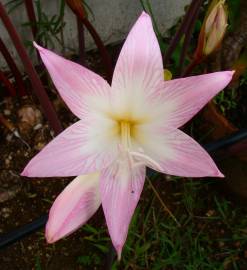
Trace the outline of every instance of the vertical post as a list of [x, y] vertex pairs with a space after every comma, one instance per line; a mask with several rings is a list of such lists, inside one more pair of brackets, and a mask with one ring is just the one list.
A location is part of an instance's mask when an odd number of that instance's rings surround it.
[[32, 86], [33, 91], [36, 95], [40, 102], [44, 113], [48, 120], [51, 127], [52, 127], [56, 134], [60, 133], [62, 131], [62, 127], [55, 111], [41, 82], [39, 77], [36, 72], [29, 58], [24, 46], [11, 21], [2, 3], [0, 1], [0, 17], [11, 38], [18, 53], [21, 59], [26, 71], [29, 76]]
[[14, 61], [9, 52], [7, 48], [3, 42], [1, 38], [0, 39], [0, 52], [1, 52], [14, 76], [16, 81], [17, 87], [19, 89], [19, 93], [21, 96], [26, 94], [26, 91], [24, 83], [22, 79], [21, 73], [20, 72]]

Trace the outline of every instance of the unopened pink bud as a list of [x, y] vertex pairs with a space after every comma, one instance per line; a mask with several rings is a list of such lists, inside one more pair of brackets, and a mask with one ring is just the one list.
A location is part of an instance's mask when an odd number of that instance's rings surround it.
[[227, 26], [228, 14], [227, 9], [225, 5], [225, 0], [214, 0], [211, 5], [210, 5], [202, 26], [200, 34], [197, 48], [196, 52], [196, 56], [197, 58], [201, 58], [208, 55], [212, 53], [219, 47], [224, 36], [226, 31]]
[[215, 0], [212, 4], [216, 3], [215, 6], [214, 6], [206, 19], [205, 24], [205, 42], [203, 50], [203, 54], [207, 55], [211, 54], [220, 44], [224, 36], [227, 26], [227, 20], [228, 16], [226, 8], [224, 5], [225, 0], [216, 1], [218, 2], [217, 4]]

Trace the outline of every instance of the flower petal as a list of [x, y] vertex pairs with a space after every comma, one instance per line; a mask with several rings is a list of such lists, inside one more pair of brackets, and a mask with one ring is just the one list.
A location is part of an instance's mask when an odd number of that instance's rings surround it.
[[93, 174], [85, 175], [76, 177], [59, 195], [56, 199], [51, 208], [49, 213], [49, 217], [48, 221], [46, 225], [46, 231], [45, 235], [48, 243], [52, 243], [70, 234], [76, 230], [81, 226], [86, 223], [97, 210], [101, 204], [99, 190], [99, 176], [98, 172]]
[[135, 209], [140, 197], [142, 191], [145, 178], [145, 166], [130, 169], [127, 161], [123, 161], [113, 165], [106, 169], [101, 172], [100, 181], [100, 187], [101, 199], [104, 212], [110, 236], [112, 240], [114, 246], [118, 254], [118, 258], [120, 259], [123, 246], [126, 240], [128, 231], [129, 224]]
[[165, 119], [167, 125], [175, 128], [179, 127], [183, 125], [188, 121], [207, 103], [217, 94], [228, 85], [232, 78], [234, 72], [230, 71], [226, 71], [224, 72], [216, 72], [214, 73], [172, 80], [163, 82], [163, 87], [153, 97], [153, 101], [158, 100], [160, 105], [158, 107], [162, 109], [157, 109], [156, 118], [157, 120], [162, 119], [162, 121]]
[[117, 136], [113, 133], [116, 132], [115, 127], [116, 123], [112, 120], [101, 118], [100, 119], [94, 118], [93, 119], [81, 120], [71, 126], [61, 133], [46, 146], [29, 162], [22, 173], [23, 176], [34, 177], [68, 176], [75, 176], [94, 172], [106, 167], [117, 157], [119, 140]]
[[222, 173], [218, 169], [214, 162], [207, 152], [195, 141], [190, 137], [181, 131], [177, 129], [171, 129], [163, 128], [159, 130], [154, 129], [150, 132], [147, 128], [142, 127], [143, 136], [140, 144], [145, 154], [153, 160], [158, 163], [164, 173], [172, 175], [188, 177], [223, 177]]
[[39, 51], [41, 58], [49, 72], [54, 84], [65, 102], [73, 113], [78, 117], [81, 118], [86, 114], [88, 110], [94, 109], [88, 101], [88, 98], [95, 97], [93, 98], [98, 99], [102, 102], [106, 102], [107, 98], [106, 98], [110, 93], [110, 87], [106, 81], [101, 77], [93, 72], [80, 65], [66, 59], [34, 43], [34, 45]]
[[115, 99], [114, 103], [117, 111], [122, 110], [122, 106], [127, 107], [129, 112], [132, 108], [136, 108], [135, 103], [133, 99], [137, 100], [143, 96], [148, 95], [154, 91], [163, 79], [163, 67], [161, 53], [157, 39], [153, 30], [151, 18], [147, 13], [143, 12], [131, 30], [124, 44], [117, 62], [113, 76], [112, 84], [113, 92], [113, 96], [115, 93]]

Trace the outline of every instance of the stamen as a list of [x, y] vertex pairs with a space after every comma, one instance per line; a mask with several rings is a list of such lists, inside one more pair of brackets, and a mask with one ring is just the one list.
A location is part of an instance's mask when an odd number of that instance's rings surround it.
[[120, 124], [120, 130], [121, 142], [119, 145], [119, 149], [123, 156], [121, 156], [127, 158], [128, 165], [130, 169], [132, 169], [141, 166], [149, 166], [158, 171], [162, 171], [162, 167], [159, 164], [159, 163], [154, 160], [144, 153], [144, 149], [140, 148], [136, 151], [129, 151], [132, 147], [131, 142], [131, 123], [127, 121], [120, 121], [119, 126]]
[[143, 153], [133, 151], [129, 151], [129, 154], [134, 157], [139, 158], [140, 158], [144, 161], [146, 161], [145, 163], [147, 164], [145, 165], [150, 164], [155, 170], [162, 171], [162, 167], [154, 160], [148, 156]]
[[148, 164], [142, 161], [142, 162], [137, 161], [139, 162], [135, 162], [132, 167], [133, 169], [136, 168], [143, 166], [146, 166]]

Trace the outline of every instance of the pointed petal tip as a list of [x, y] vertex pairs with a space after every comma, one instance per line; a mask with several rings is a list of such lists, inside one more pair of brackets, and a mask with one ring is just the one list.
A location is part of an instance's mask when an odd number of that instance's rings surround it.
[[117, 253], [117, 260], [120, 261], [121, 259], [121, 252]]
[[224, 174], [221, 173], [219, 169], [218, 171], [217, 167], [216, 170], [212, 171], [212, 173], [207, 176], [210, 177], [216, 178], [214, 177], [221, 178], [225, 178]]
[[46, 241], [48, 244], [52, 244], [58, 240], [58, 239], [53, 238], [53, 237], [46, 234], [45, 236], [46, 240]]
[[120, 261], [121, 260], [122, 250], [123, 246], [121, 245], [114, 245], [117, 253], [117, 260]]
[[27, 164], [25, 168], [23, 170], [20, 175], [26, 177], [37, 177], [35, 176], [39, 177], [40, 176], [34, 175], [32, 175], [32, 173], [29, 167], [29, 164]]
[[48, 50], [39, 45], [34, 41], [33, 42], [33, 46], [38, 50], [40, 54], [43, 53], [44, 53]]
[[221, 76], [220, 78], [224, 80], [226, 84], [226, 85], [231, 81], [233, 76], [235, 72], [235, 70], [230, 70], [226, 71], [219, 71], [214, 73], [218, 74], [217, 73]]
[[233, 71], [222, 71], [222, 76], [224, 77], [222, 77], [224, 80], [226, 84], [225, 87], [230, 83], [232, 79], [235, 72], [235, 70], [231, 70]]
[[53, 239], [46, 236], [46, 242], [49, 244], [53, 244], [55, 241]]
[[26, 168], [24, 168], [22, 172], [20, 174], [21, 176], [28, 177], [29, 176], [28, 172]]
[[21, 176], [33, 178], [31, 177], [38, 177], [36, 178], [41, 177], [48, 177], [50, 176], [41, 175], [32, 170], [32, 166], [31, 169], [28, 163], [27, 165], [20, 174]]
[[57, 234], [53, 235], [52, 236], [50, 228], [49, 224], [49, 220], [46, 224], [45, 229], [45, 237], [46, 241], [48, 244], [52, 244], [58, 240], [60, 239], [55, 235]]
[[142, 22], [148, 22], [146, 21], [150, 22], [148, 21], [152, 22], [151, 19], [150, 15], [146, 12], [144, 11], [143, 10], [139, 18], [139, 20]]
[[33, 41], [33, 45], [36, 49], [41, 50], [42, 48], [42, 47], [38, 45], [35, 41]]
[[219, 178], [223, 178], [225, 177], [223, 173], [221, 173], [221, 172], [217, 167], [215, 163], [213, 163], [213, 167], [210, 167], [212, 168], [208, 170], [208, 174], [207, 172], [204, 177], [208, 177], [217, 178], [215, 177]]
[[223, 174], [219, 171], [218, 172], [217, 177], [221, 178], [225, 178], [225, 175]]
[[142, 11], [141, 16], [142, 17], [150, 17], [148, 13], [144, 11]]
[[228, 74], [231, 79], [235, 73], [235, 70], [230, 70], [232, 71], [227, 71]]

